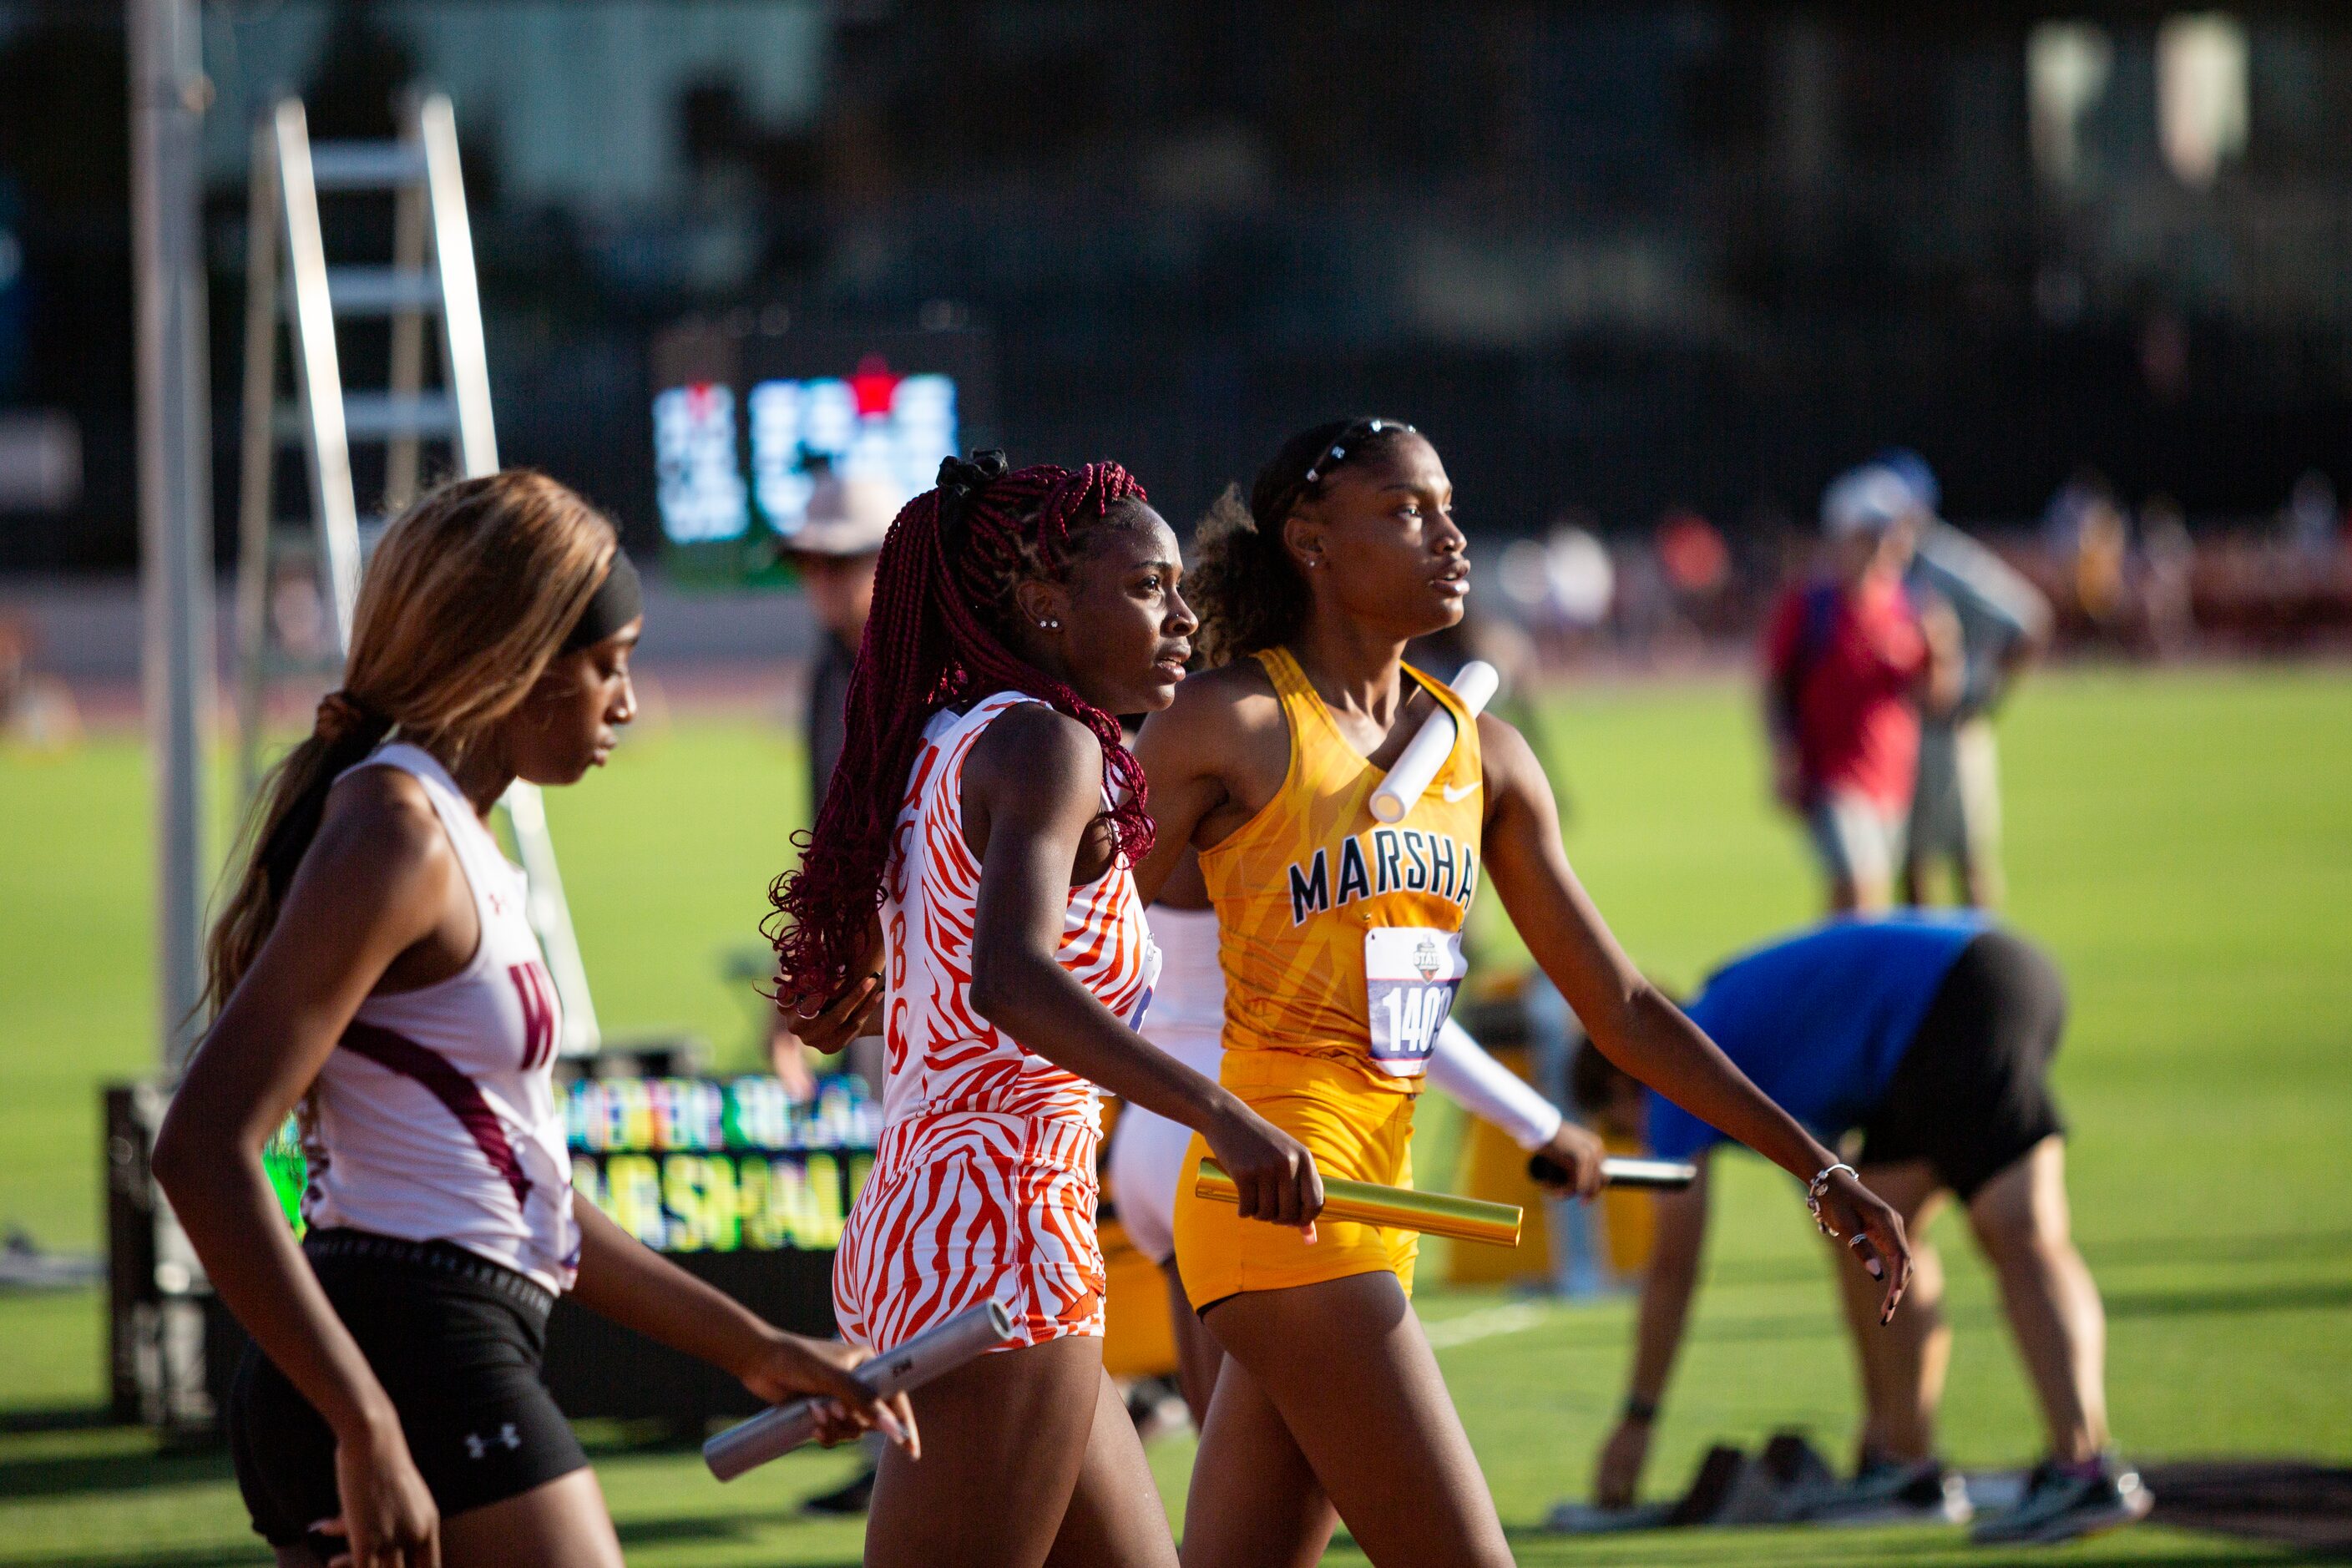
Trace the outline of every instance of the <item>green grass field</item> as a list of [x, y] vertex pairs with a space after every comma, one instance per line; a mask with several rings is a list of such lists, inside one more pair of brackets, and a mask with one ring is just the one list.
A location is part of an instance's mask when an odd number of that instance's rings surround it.
[[[2352, 1462], [2352, 679], [2337, 670], [2263, 669], [2174, 674], [2058, 672], [2033, 682], [2004, 721], [2013, 919], [2056, 952], [2072, 979], [2076, 1016], [2058, 1076], [2071, 1117], [2076, 1229], [2108, 1300], [2115, 1428], [2135, 1456], [2297, 1455]], [[147, 1067], [153, 1048], [145, 774], [132, 737], [103, 737], [64, 759], [0, 752], [0, 1218], [54, 1247], [89, 1248], [100, 1239], [96, 1085]], [[803, 807], [787, 743], [755, 722], [694, 719], [632, 740], [608, 773], [550, 803], [607, 1032], [693, 1028], [739, 1062], [749, 1055], [753, 1010], [719, 979], [724, 951], [747, 944]], [[1794, 831], [1768, 810], [1744, 694], [1729, 685], [1627, 688], [1563, 698], [1547, 711], [1574, 859], [1629, 948], [1663, 977], [1687, 984], [1727, 950], [1804, 920], [1815, 897]], [[1568, 1543], [1535, 1531], [1552, 1500], [1583, 1493], [1592, 1451], [1621, 1393], [1629, 1311], [1623, 1302], [1570, 1306], [1430, 1289], [1421, 1302], [1432, 1323], [1460, 1322], [1442, 1363], [1526, 1563], [2002, 1563], [1948, 1531], [1686, 1535]], [[101, 1301], [78, 1294], [0, 1297], [0, 1566], [262, 1563], [219, 1457], [158, 1457], [145, 1434], [99, 1426]], [[1691, 1344], [1666, 1406], [1651, 1489], [1678, 1490], [1701, 1448], [1796, 1426], [1843, 1454], [1855, 1404], [1821, 1251], [1787, 1183], [1751, 1160], [1732, 1163]], [[688, 1453], [596, 1432], [598, 1465], [635, 1563], [854, 1563], [856, 1529], [801, 1521], [796, 1502], [842, 1474], [845, 1457], [799, 1456], [722, 1490]], [[1946, 1448], [1967, 1465], [2031, 1461], [2037, 1430], [1984, 1273], [1952, 1222], [1942, 1224], [1958, 1339], [1946, 1409]], [[2080, 1563], [2269, 1562], [2272, 1550], [2148, 1528], [2034, 1558]], [[1192, 1454], [1189, 1437], [1160, 1443], [1153, 1458], [1175, 1508]], [[1433, 1100], [1426, 1136], [1440, 1156], [1454, 1131]]]

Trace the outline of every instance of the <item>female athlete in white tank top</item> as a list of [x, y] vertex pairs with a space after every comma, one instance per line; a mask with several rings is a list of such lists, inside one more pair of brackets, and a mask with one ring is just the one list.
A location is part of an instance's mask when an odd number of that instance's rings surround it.
[[480, 935], [473, 958], [451, 977], [415, 990], [369, 995], [315, 1078], [301, 1120], [309, 1176], [302, 1214], [313, 1229], [349, 1228], [415, 1241], [445, 1240], [518, 1271], [557, 1294], [572, 1285], [580, 1251], [563, 1121], [552, 1094], [552, 1066], [562, 1025], [559, 1001], [525, 911], [526, 884], [436, 758], [412, 743], [383, 745], [356, 768], [393, 767], [417, 780], [448, 838], [471, 898]]
[[[788, 1336], [651, 1252], [573, 1194], [551, 1082], [561, 1014], [524, 914], [524, 885], [488, 833], [484, 817], [514, 780], [570, 784], [604, 760], [635, 708], [627, 663], [641, 625], [636, 581], [606, 521], [551, 479], [521, 471], [456, 482], [423, 499], [389, 529], [362, 581], [344, 689], [321, 702], [316, 731], [280, 764], [264, 794], [251, 855], [214, 935], [209, 1001], [219, 1010], [159, 1131], [152, 1166], [220, 1296], [253, 1336], [225, 1415], [241, 1492], [283, 1568], [315, 1568], [341, 1553], [371, 1565], [559, 1563], [618, 1568], [620, 1547], [585, 1456], [539, 1376], [548, 1315], [557, 1293], [731, 1372], [764, 1399], [814, 1392], [845, 1403], [828, 1434], [896, 1420], [847, 1374], [861, 1352]], [[261, 1164], [261, 1149], [299, 1103], [311, 1168], [299, 1248]]]

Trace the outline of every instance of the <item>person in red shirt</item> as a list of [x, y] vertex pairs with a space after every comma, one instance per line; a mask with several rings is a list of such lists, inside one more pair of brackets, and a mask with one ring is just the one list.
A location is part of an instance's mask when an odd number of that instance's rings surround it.
[[1804, 818], [1827, 877], [1831, 911], [1880, 911], [1891, 907], [1895, 869], [1904, 862], [1902, 838], [1916, 781], [1921, 709], [1942, 712], [1957, 700], [1963, 673], [1957, 626], [1948, 606], [1916, 601], [1903, 583], [1916, 542], [1911, 496], [1900, 478], [1884, 468], [1864, 467], [1841, 476], [1824, 493], [1822, 520], [1831, 545], [1830, 574], [1784, 594], [1770, 617], [1765, 640], [1767, 722], [1773, 744], [1775, 788], [1781, 801]]

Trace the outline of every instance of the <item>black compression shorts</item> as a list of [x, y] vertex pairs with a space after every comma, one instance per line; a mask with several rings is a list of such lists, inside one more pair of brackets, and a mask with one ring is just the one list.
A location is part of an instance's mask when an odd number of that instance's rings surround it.
[[[304, 1244], [312, 1269], [394, 1403], [411, 1454], [444, 1519], [517, 1496], [587, 1465], [586, 1457], [539, 1375], [552, 1296], [530, 1279], [446, 1242], [406, 1242], [348, 1229], [313, 1232]], [[226, 1421], [236, 1478], [257, 1531], [279, 1548], [308, 1541], [326, 1557], [343, 1548], [340, 1540], [308, 1535], [310, 1524], [340, 1514], [332, 1429], [255, 1345], [248, 1344], [231, 1389]]]
[[1866, 1165], [1925, 1159], [1963, 1203], [2044, 1139], [2065, 1131], [2046, 1080], [2065, 1024], [2067, 1003], [2063, 980], [2047, 957], [2014, 934], [1995, 929], [1972, 939], [1942, 983], [1877, 1107], [1864, 1121], [1861, 1162]]

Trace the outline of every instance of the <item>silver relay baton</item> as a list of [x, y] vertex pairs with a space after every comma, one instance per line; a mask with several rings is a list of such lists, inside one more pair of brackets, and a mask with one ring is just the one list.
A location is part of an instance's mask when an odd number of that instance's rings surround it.
[[[957, 1315], [862, 1364], [851, 1374], [878, 1397], [886, 1397], [920, 1386], [1008, 1341], [1013, 1332], [1011, 1316], [1002, 1302], [992, 1300]], [[802, 1398], [770, 1408], [710, 1437], [702, 1447], [706, 1465], [718, 1480], [727, 1482], [814, 1439], [819, 1426], [818, 1399]]]

